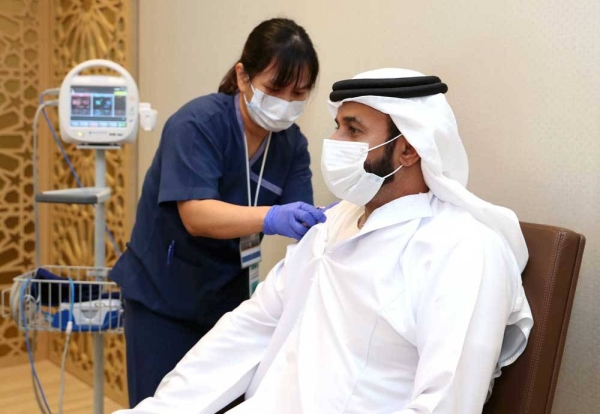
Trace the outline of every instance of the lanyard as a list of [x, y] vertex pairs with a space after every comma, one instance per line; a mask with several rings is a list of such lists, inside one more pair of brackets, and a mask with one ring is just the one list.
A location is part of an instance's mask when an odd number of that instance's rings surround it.
[[[248, 206], [252, 208], [251, 196], [250, 173], [249, 156], [247, 140], [244, 130], [243, 122], [241, 116], [241, 111], [239, 105], [239, 92], [234, 97], [234, 101], [235, 105], [236, 115], [241, 132], [243, 135], [245, 150], [245, 159], [247, 178], [247, 192]], [[265, 150], [264, 149], [263, 159], [257, 184], [257, 188], [254, 202], [254, 206], [257, 206], [259, 193], [261, 187], [264, 170], [269, 149], [271, 140], [272, 133], [270, 131], [269, 133]]]
[[244, 133], [245, 158], [247, 178], [247, 184], [248, 204], [251, 208], [252, 206], [257, 207], [259, 193], [262, 182], [263, 175], [271, 140], [271, 133], [269, 133], [267, 140], [267, 144], [263, 156], [263, 160], [262, 162], [255, 196], [254, 205], [252, 205], [251, 198], [250, 172], [249, 157], [247, 139]]

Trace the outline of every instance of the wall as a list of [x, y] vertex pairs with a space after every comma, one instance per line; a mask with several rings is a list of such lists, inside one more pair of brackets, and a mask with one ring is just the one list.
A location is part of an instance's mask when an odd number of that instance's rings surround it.
[[[599, 295], [598, 272], [600, 265], [600, 221], [596, 212], [600, 199], [600, 133], [600, 76], [600, 32], [597, 26], [600, 2], [589, 0], [506, 2], [479, 2], [462, 0], [440, 4], [391, 0], [366, 3], [355, 0], [337, 1], [268, 2], [264, 0], [219, 2], [143, 0], [140, 7], [140, 87], [142, 96], [158, 108], [161, 122], [156, 132], [139, 140], [139, 184], [153, 157], [165, 119], [180, 106], [193, 97], [215, 91], [221, 78], [238, 57], [248, 33], [260, 21], [276, 15], [294, 18], [308, 30], [319, 52], [322, 68], [320, 81], [300, 125], [309, 139], [313, 163], [316, 203], [325, 204], [332, 200], [321, 180], [319, 166], [322, 139], [332, 132], [333, 124], [323, 105], [333, 82], [369, 69], [394, 66], [411, 68], [440, 76], [451, 87], [447, 97], [454, 109], [471, 164], [469, 188], [483, 198], [514, 209], [522, 220], [561, 225], [586, 234], [588, 241], [554, 407], [554, 414], [594, 412], [600, 404], [599, 313], [596, 303]], [[280, 241], [272, 238], [265, 243], [266, 258], [262, 266], [263, 273], [284, 253]]]

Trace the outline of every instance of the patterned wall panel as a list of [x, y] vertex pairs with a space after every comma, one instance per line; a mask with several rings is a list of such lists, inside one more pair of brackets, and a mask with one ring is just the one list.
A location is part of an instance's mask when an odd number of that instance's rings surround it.
[[[131, 33], [132, 11], [130, 1], [110, 0], [53, 0], [52, 37], [52, 77], [55, 84], [59, 85], [67, 72], [80, 62], [95, 58], [109, 59], [131, 69]], [[52, 241], [50, 258], [53, 264], [66, 265], [94, 265], [93, 253], [94, 209], [89, 206], [59, 206], [52, 206], [50, 232]], [[112, 188], [112, 197], [106, 208], [107, 224], [114, 236], [120, 250], [124, 249], [125, 241], [129, 238], [126, 206], [136, 201], [129, 196], [129, 166], [132, 147], [107, 152], [107, 185]], [[108, 395], [123, 403], [127, 402], [126, 392], [124, 336], [107, 335], [105, 339], [105, 390]], [[91, 335], [74, 335], [69, 352], [69, 371], [91, 383], [93, 372], [93, 350]], [[94, 152], [68, 146], [67, 151], [84, 186], [92, 186], [94, 178]], [[55, 188], [71, 188], [77, 185], [60, 153], [57, 149], [52, 156], [52, 183]], [[52, 360], [59, 362], [63, 343], [61, 336], [52, 337], [49, 353]], [[115, 263], [117, 256], [110, 240], [106, 237], [106, 253], [107, 265], [111, 266]]]
[[[39, 91], [39, 35], [38, 2], [30, 0], [0, 1], [0, 285], [10, 285], [12, 278], [31, 268], [34, 262], [35, 251], [32, 200], [33, 187], [32, 174], [32, 120], [36, 110]], [[0, 363], [24, 355], [24, 344], [23, 337], [11, 320], [0, 319]]]

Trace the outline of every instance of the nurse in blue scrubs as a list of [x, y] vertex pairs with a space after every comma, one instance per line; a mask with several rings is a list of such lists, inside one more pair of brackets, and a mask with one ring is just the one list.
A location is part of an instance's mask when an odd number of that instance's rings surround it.
[[186, 104], [170, 117], [164, 127], [160, 144], [145, 179], [130, 243], [111, 273], [111, 278], [121, 286], [125, 304], [125, 327], [129, 397], [131, 407], [154, 393], [160, 381], [224, 313], [232, 310], [249, 297], [249, 277], [255, 277], [260, 253], [258, 245], [262, 234], [276, 234], [300, 239], [310, 227], [325, 220], [323, 212], [313, 206], [310, 163], [307, 140], [294, 122], [301, 115], [310, 92], [314, 87], [319, 69], [317, 54], [309, 37], [303, 28], [290, 20], [277, 18], [260, 23], [249, 35], [239, 60], [223, 79], [217, 93], [197, 98]]

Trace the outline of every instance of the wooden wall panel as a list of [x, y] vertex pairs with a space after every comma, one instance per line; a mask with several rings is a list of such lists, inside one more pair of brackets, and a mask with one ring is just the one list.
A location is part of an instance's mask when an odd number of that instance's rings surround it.
[[[35, 258], [35, 243], [33, 219], [32, 132], [32, 123], [38, 103], [39, 92], [43, 86], [44, 77], [41, 71], [40, 54], [44, 41], [42, 34], [47, 22], [42, 15], [42, 11], [37, 0], [0, 0], [0, 288], [9, 288], [13, 278], [33, 267]], [[27, 361], [23, 336], [11, 319], [0, 318], [0, 365], [4, 366]]]

